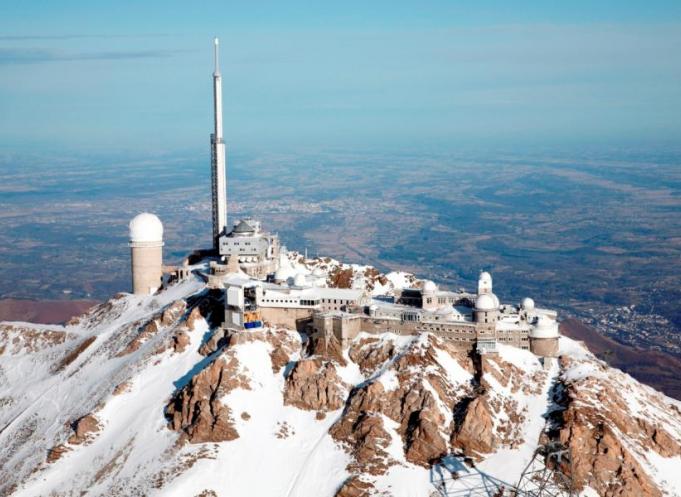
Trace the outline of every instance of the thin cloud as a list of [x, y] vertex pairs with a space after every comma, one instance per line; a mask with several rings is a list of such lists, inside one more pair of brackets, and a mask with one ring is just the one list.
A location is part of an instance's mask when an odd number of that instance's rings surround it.
[[64, 53], [48, 49], [0, 48], [0, 65], [9, 65], [32, 64], [66, 61], [120, 60], [141, 59], [153, 59], [168, 58], [187, 52], [187, 50], [161, 49], [141, 50], [101, 51], [97, 52], [77, 53]]

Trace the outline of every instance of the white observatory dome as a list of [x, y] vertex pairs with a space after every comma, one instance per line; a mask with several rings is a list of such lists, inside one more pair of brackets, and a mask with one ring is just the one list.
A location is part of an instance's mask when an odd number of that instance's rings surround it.
[[535, 303], [533, 299], [528, 297], [523, 299], [521, 304], [522, 308], [526, 311], [533, 311], [535, 308]]
[[437, 291], [437, 287], [435, 283], [429, 280], [424, 283], [423, 288], [423, 292], [426, 293], [434, 293]]
[[499, 302], [495, 294], [486, 293], [478, 296], [475, 302], [475, 310], [488, 311], [499, 309]]
[[540, 315], [535, 325], [531, 329], [529, 334], [530, 338], [559, 338], [559, 328], [558, 323], [554, 320], [546, 316]]
[[294, 280], [294, 285], [298, 287], [302, 287], [306, 286], [306, 280], [305, 276], [301, 273], [299, 273], [295, 275]]
[[129, 224], [129, 234], [131, 242], [161, 242], [163, 238], [163, 226], [160, 220], [156, 215], [146, 212], [145, 212], [138, 215], [131, 220]]

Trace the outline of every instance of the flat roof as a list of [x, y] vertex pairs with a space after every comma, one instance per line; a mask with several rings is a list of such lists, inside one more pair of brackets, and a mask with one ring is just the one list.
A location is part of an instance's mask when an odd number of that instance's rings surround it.
[[364, 294], [363, 289], [347, 289], [323, 287], [291, 287], [271, 284], [264, 285], [265, 293], [278, 293], [287, 295], [311, 298], [336, 299], [347, 300], [355, 300], [361, 298]]

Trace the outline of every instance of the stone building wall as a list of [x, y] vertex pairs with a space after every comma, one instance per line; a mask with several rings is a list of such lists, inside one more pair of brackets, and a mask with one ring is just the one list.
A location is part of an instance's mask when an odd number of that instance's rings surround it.
[[295, 329], [301, 332], [305, 330], [306, 326], [312, 322], [313, 312], [313, 308], [286, 308], [264, 307], [259, 307], [263, 321], [273, 326], [277, 326], [290, 329]]

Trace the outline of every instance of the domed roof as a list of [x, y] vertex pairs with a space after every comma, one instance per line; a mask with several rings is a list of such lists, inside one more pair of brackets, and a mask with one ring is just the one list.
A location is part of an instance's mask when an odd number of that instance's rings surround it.
[[139, 214], [130, 221], [129, 226], [129, 234], [131, 242], [161, 242], [163, 238], [163, 226], [159, 218], [151, 213], [145, 212], [140, 214]]
[[484, 271], [480, 273], [479, 277], [479, 281], [484, 282], [482, 281], [492, 283], [492, 278], [490, 273], [486, 271]]
[[295, 275], [294, 280], [294, 285], [300, 287], [306, 286], [306, 280], [305, 275], [301, 274], [303, 273], [299, 273]]
[[433, 293], [437, 291], [437, 287], [435, 283], [429, 280], [424, 283], [423, 288], [423, 292], [426, 293]]
[[490, 293], [486, 293], [478, 296], [475, 303], [475, 310], [489, 311], [498, 309], [499, 305], [498, 299], [495, 294]]
[[234, 228], [233, 233], [238, 234], [243, 234], [254, 233], [255, 229], [248, 223], [244, 220], [241, 220], [238, 225]]
[[528, 297], [527, 297], [522, 300], [522, 301], [521, 305], [523, 309], [527, 311], [531, 311], [535, 309], [535, 304], [534, 300]]
[[546, 316], [542, 315], [538, 319], [536, 323], [530, 331], [529, 336], [531, 338], [557, 338], [560, 336], [558, 323], [554, 320]]

